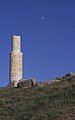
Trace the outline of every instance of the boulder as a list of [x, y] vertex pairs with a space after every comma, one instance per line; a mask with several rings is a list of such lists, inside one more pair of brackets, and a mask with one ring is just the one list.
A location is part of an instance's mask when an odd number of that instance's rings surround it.
[[32, 78], [28, 79], [24, 80], [26, 79], [19, 80], [21, 81], [17, 84], [17, 87], [21, 88], [26, 87], [26, 88], [29, 87], [36, 86], [37, 84], [36, 80]]

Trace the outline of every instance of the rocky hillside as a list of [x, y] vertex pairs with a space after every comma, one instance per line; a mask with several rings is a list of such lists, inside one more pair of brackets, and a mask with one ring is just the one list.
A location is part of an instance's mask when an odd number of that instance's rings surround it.
[[47, 85], [47, 84], [41, 87], [38, 86], [30, 88], [10, 88], [0, 89], [0, 120], [75, 120], [75, 76], [68, 76], [70, 75], [62, 77], [60, 80], [56, 80], [56, 81], [52, 83]]

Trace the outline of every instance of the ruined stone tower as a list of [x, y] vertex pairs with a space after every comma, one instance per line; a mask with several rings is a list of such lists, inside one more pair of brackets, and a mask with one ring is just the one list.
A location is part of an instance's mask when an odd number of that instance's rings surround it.
[[10, 56], [10, 62], [9, 60], [10, 64], [9, 75], [9, 82], [11, 85], [12, 83], [14, 87], [17, 87], [17, 83], [18, 84], [20, 79], [22, 79], [23, 70], [22, 65], [23, 57], [23, 53], [21, 51], [21, 40], [20, 36], [15, 36], [15, 34], [12, 38], [12, 42], [11, 47], [12, 50], [9, 56]]

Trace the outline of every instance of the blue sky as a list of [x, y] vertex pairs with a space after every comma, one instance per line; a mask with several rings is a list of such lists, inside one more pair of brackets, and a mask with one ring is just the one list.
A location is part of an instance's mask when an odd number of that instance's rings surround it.
[[[75, 4], [74, 0], [5, 0], [0, 0], [0, 86], [6, 86], [9, 80], [9, 54], [11, 51], [11, 36], [15, 34], [16, 35], [21, 35], [22, 39], [22, 51], [24, 54], [24, 68], [23, 66], [24, 72], [24, 79], [34, 77], [39, 81], [45, 81], [65, 74], [70, 71], [75, 72]], [[44, 19], [41, 19], [43, 15]]]

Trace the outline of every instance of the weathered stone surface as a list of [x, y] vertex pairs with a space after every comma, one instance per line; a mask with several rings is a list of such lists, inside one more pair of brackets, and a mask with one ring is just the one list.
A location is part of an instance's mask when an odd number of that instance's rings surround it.
[[21, 44], [20, 37], [21, 36], [13, 36], [12, 43], [12, 52], [10, 54], [10, 59], [9, 63], [10, 63], [9, 75], [9, 79], [11, 86], [13, 84], [14, 87], [17, 87], [17, 85], [20, 79], [22, 79], [22, 75], [23, 71], [22, 66], [23, 57], [23, 53], [20, 51], [21, 47], [19, 46], [21, 46], [20, 42]]
[[37, 85], [37, 81], [35, 79], [29, 78], [31, 79], [23, 80], [25, 79], [20, 80], [20, 81], [17, 85], [17, 87], [21, 88], [24, 87], [29, 87], [36, 86]]

